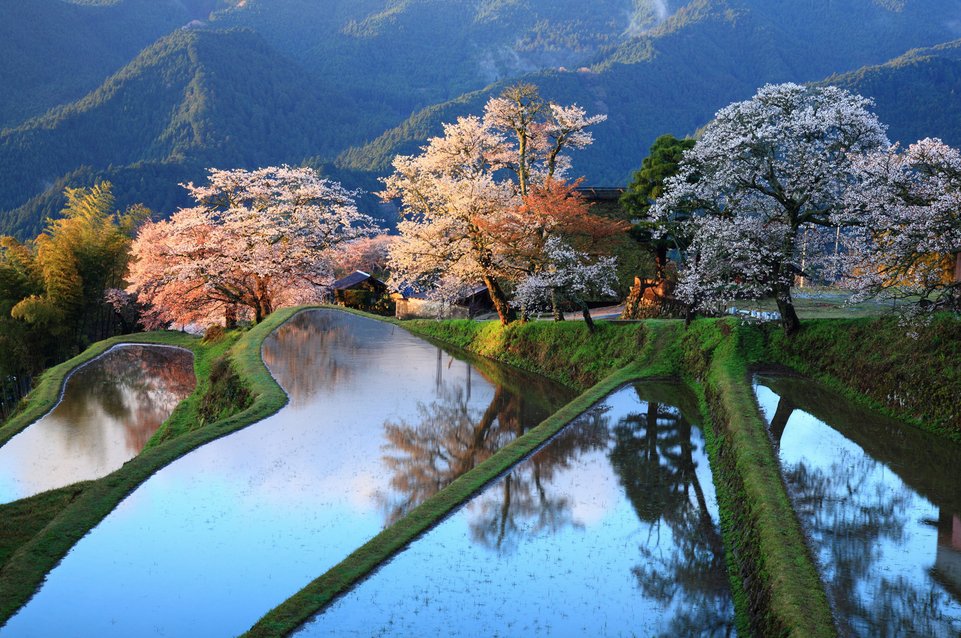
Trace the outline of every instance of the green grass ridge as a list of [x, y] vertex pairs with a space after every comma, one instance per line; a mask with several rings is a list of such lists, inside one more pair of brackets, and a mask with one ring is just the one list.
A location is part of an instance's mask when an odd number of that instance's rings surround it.
[[[21, 532], [18, 546], [7, 543], [7, 558], [0, 568], [0, 624], [6, 622], [37, 590], [48, 572], [59, 563], [73, 545], [101, 521], [129, 494], [158, 470], [198, 447], [270, 416], [286, 404], [287, 396], [271, 376], [260, 355], [263, 340], [300, 309], [281, 309], [239, 337], [227, 352], [232, 366], [254, 399], [249, 407], [229, 417], [202, 427], [184, 427], [177, 437], [150, 446], [113, 473], [98, 480], [72, 486], [0, 507], [3, 520], [32, 520], [37, 531], [28, 538]], [[2, 433], [15, 428], [22, 429], [47, 412], [57, 400], [64, 378], [75, 367], [97, 356], [114, 344], [131, 342], [158, 343], [182, 345], [196, 351], [201, 349], [200, 340], [178, 333], [151, 333], [143, 335], [118, 337], [94, 345], [78, 357], [48, 371], [28, 398], [26, 408], [3, 427]], [[205, 387], [199, 384], [192, 396], [197, 404]], [[183, 422], [189, 421], [188, 414], [182, 410], [175, 418]], [[68, 504], [62, 511], [56, 512], [55, 504]], [[46, 522], [41, 528], [35, 521]]]
[[[583, 393], [559, 411], [436, 494], [259, 620], [245, 636], [288, 636], [342, 594], [518, 462], [531, 455], [580, 414], [624, 384], [643, 379], [677, 379], [689, 385], [699, 399], [717, 496], [739, 634], [771, 636], [835, 636], [836, 632], [826, 594], [781, 478], [777, 457], [754, 398], [749, 376], [754, 368], [775, 364], [789, 367], [841, 391], [851, 399], [957, 441], [961, 439], [961, 410], [951, 393], [961, 379], [961, 320], [941, 316], [911, 333], [895, 319], [805, 320], [800, 334], [790, 340], [771, 327], [742, 324], [735, 319], [697, 321], [685, 328], [679, 321], [601, 322], [593, 335], [582, 322], [529, 322], [502, 327], [496, 322], [416, 320], [404, 322], [348, 310], [353, 313], [397, 324], [430, 341], [493, 359], [550, 377]], [[173, 413], [139, 456], [108, 477], [41, 494], [0, 508], [4, 520], [16, 521], [18, 537], [0, 548], [0, 623], [8, 619], [28, 598], [71, 546], [152, 473], [198, 446], [274, 414], [288, 398], [270, 375], [261, 357], [262, 340], [304, 307], [280, 310], [247, 332], [207, 345], [179, 333], [155, 333], [97, 343], [82, 355], [46, 372], [19, 412], [0, 428], [0, 445], [53, 407], [68, 372], [117, 343], [140, 339], [193, 349], [199, 387]], [[206, 425], [197, 421], [202, 403], [214, 401], [214, 415], [224, 412], [223, 395], [254, 397], [248, 408]], [[228, 360], [226, 381], [210, 382], [211, 372]]]

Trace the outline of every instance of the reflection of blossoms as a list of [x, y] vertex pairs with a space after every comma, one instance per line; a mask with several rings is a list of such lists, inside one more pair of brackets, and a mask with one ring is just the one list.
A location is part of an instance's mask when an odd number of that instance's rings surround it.
[[606, 448], [608, 440], [606, 408], [601, 406], [592, 409], [562, 431], [552, 442], [526, 461], [520, 464], [469, 506], [472, 514], [470, 525], [471, 537], [475, 542], [501, 553], [510, 553], [524, 537], [535, 536], [545, 531], [555, 532], [565, 527], [579, 525], [572, 517], [572, 502], [565, 493], [551, 493], [552, 481], [557, 474], [572, 467], [587, 453]]
[[[610, 453], [611, 462], [640, 520], [647, 524], [646, 540], [638, 548], [644, 561], [633, 569], [638, 584], [646, 595], [667, 605], [676, 605], [677, 610], [671, 623], [671, 635], [727, 636], [733, 633], [730, 596], [723, 547], [717, 522], [712, 517], [707, 498], [696, 472], [694, 428], [678, 409], [648, 401], [644, 413], [631, 414], [621, 419], [613, 429], [614, 446]], [[662, 525], [669, 542], [662, 544]]]

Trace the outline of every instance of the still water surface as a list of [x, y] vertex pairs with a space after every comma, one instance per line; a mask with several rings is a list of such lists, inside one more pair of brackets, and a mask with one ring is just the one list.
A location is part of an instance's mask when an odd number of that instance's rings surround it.
[[543, 449], [508, 473], [334, 604], [297, 634], [298, 638], [330, 636], [724, 636], [733, 635], [733, 611], [718, 524], [716, 500], [702, 432], [684, 416], [697, 414], [696, 405], [681, 386], [645, 383], [624, 387], [576, 420]]
[[346, 556], [403, 513], [567, 402], [572, 393], [554, 383], [482, 360], [467, 363], [392, 325], [335, 311], [310, 311], [298, 315], [265, 341], [263, 356], [269, 367], [292, 401], [274, 416], [192, 452], [154, 475], [76, 546], [48, 578], [39, 592], [0, 632], [0, 636], [236, 636], [250, 627], [258, 618]]
[[843, 635], [873, 637], [895, 636], [956, 637], [961, 635], [961, 486], [958, 471], [961, 466], [961, 446], [860, 408], [811, 381], [794, 377], [761, 375], [756, 378], [755, 389], [759, 404], [769, 423], [792, 500], [818, 562]]
[[173, 410], [193, 389], [195, 382], [191, 352], [177, 348], [141, 345], [125, 345], [115, 347], [78, 369], [69, 377], [61, 401], [52, 411], [11, 439], [0, 450], [0, 503], [5, 503], [84, 480], [99, 478], [117, 469], [140, 452], [152, 435]]

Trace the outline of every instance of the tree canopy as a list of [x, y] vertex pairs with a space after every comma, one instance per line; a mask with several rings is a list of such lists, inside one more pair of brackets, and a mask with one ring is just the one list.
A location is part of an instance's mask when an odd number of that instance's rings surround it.
[[695, 306], [706, 307], [741, 296], [775, 296], [785, 331], [793, 334], [800, 326], [791, 295], [791, 285], [801, 269], [803, 243], [798, 240], [802, 232], [836, 225], [835, 214], [843, 208], [844, 192], [855, 182], [854, 157], [888, 146], [885, 129], [869, 109], [871, 101], [835, 87], [815, 88], [789, 84], [763, 86], [751, 100], [735, 103], [721, 110], [692, 149], [685, 152], [679, 173], [666, 181], [664, 194], [654, 206], [653, 215], [660, 223], [669, 223], [682, 215], [692, 215], [686, 225], [693, 240], [679, 287], [679, 294]]

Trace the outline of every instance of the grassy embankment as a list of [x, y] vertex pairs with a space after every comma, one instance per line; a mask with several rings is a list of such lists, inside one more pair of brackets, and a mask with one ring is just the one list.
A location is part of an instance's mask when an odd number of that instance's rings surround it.
[[[437, 523], [505, 471], [537, 450], [572, 420], [626, 382], [642, 377], [666, 377], [672, 374], [671, 366], [654, 356], [662, 344], [672, 340], [678, 324], [670, 322], [618, 326], [601, 323], [595, 336], [589, 335], [585, 325], [579, 322], [518, 324], [504, 330], [495, 322], [450, 321], [444, 322], [417, 321], [400, 324], [418, 335], [478, 354], [486, 355], [545, 375], [579, 389], [589, 388], [559, 411], [505, 447], [414, 509], [405, 517], [383, 531], [263, 618], [248, 632], [247, 636], [277, 636], [290, 634], [328, 604]], [[541, 348], [537, 344], [551, 344], [552, 348]]]
[[732, 320], [698, 322], [686, 332], [679, 322], [652, 321], [639, 324], [600, 324], [594, 336], [580, 322], [515, 324], [505, 329], [495, 322], [445, 321], [414, 321], [401, 324], [416, 334], [540, 373], [584, 392], [556, 414], [415, 509], [409, 516], [387, 529], [261, 619], [247, 636], [288, 635], [515, 463], [534, 452], [575, 417], [625, 383], [639, 379], [674, 377], [688, 382], [700, 400], [721, 513], [722, 534], [729, 551], [729, 568], [737, 611], [736, 623], [741, 634], [813, 636], [832, 636], [835, 632], [826, 597], [780, 477], [777, 461], [753, 398], [740, 331], [759, 333]]
[[961, 443], [961, 320], [943, 314], [924, 325], [904, 326], [894, 317], [842, 320], [815, 320], [804, 322], [804, 331], [789, 341], [777, 330], [765, 329], [763, 350], [755, 353], [756, 362], [779, 363], [820, 381], [854, 401], [863, 405]]
[[[296, 309], [284, 309], [243, 334], [209, 346], [174, 332], [121, 337], [97, 344], [78, 357], [46, 372], [34, 392], [29, 395], [24, 409], [0, 429], [0, 434], [21, 430], [56, 404], [64, 379], [71, 369], [100, 354], [115, 343], [135, 341], [185, 346], [194, 351], [198, 385], [191, 397], [179, 406], [142, 453], [108, 476], [47, 493], [0, 507], [0, 624], [10, 617], [38, 588], [47, 572], [57, 564], [74, 544], [116, 507], [119, 502], [156, 471], [193, 449], [269, 416], [284, 406], [288, 398], [270, 375], [259, 354], [263, 339], [295, 313]], [[228, 415], [229, 408], [215, 396], [223, 390], [253, 397], [246, 408]], [[227, 417], [211, 422], [202, 420], [203, 413]], [[220, 368], [219, 382], [210, 385], [211, 373]], [[221, 356], [229, 358], [229, 370], [217, 363]]]

